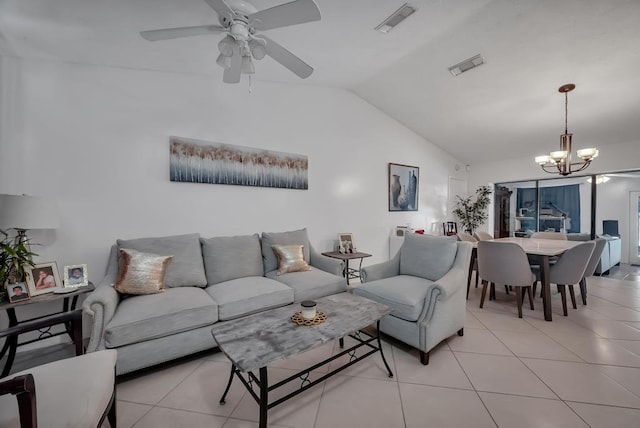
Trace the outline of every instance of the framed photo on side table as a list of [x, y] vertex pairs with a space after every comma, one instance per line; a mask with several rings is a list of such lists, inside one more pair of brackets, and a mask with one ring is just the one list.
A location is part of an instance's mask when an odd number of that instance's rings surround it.
[[26, 283], [15, 283], [11, 284], [7, 283], [6, 285], [6, 289], [10, 304], [21, 301], [30, 299], [29, 292], [28, 288]]
[[37, 264], [32, 267], [29, 266], [25, 267], [25, 272], [30, 296], [35, 296], [52, 292], [63, 286], [59, 273], [56, 262], [49, 262], [45, 263]]
[[389, 163], [388, 176], [388, 193], [389, 211], [418, 211], [419, 189], [419, 167], [392, 163]]
[[339, 252], [344, 254], [351, 253], [355, 253], [355, 246], [353, 240], [353, 235], [350, 233], [338, 233], [339, 247]]
[[71, 287], [88, 286], [88, 279], [87, 264], [81, 264], [79, 265], [71, 265], [63, 267], [63, 271], [64, 287]]

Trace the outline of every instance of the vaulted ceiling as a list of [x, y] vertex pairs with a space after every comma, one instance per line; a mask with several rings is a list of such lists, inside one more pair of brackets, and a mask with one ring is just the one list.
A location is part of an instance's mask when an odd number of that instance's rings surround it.
[[[403, 4], [403, 0], [315, 0], [322, 13], [321, 21], [271, 30], [265, 33], [315, 68], [313, 75], [303, 81], [268, 57], [255, 63], [254, 85], [267, 81], [341, 87], [352, 91], [409, 128], [468, 164], [542, 154], [556, 149], [564, 126], [564, 98], [557, 90], [563, 83], [574, 82], [578, 88], [569, 95], [569, 131], [575, 133], [575, 148], [597, 146], [604, 150], [607, 144], [640, 141], [640, 0], [409, 0], [418, 11], [386, 35], [373, 28]], [[141, 30], [218, 23], [217, 14], [202, 0], [0, 0], [0, 54], [5, 55], [140, 69], [205, 74], [221, 81], [222, 69], [215, 62], [221, 35], [208, 35], [149, 43], [139, 36]], [[447, 67], [480, 53], [486, 64], [454, 78]], [[259, 10], [281, 4], [284, 0], [249, 0]], [[242, 82], [237, 90], [247, 90]]]

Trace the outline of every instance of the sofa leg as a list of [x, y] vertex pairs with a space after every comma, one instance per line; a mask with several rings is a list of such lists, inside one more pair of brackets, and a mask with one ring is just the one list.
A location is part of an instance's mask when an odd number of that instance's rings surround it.
[[420, 362], [424, 365], [428, 365], [429, 363], [429, 352], [427, 352], [419, 351], [420, 355]]
[[464, 328], [461, 328], [461, 329], [457, 331], [458, 336], [463, 336], [464, 334]]

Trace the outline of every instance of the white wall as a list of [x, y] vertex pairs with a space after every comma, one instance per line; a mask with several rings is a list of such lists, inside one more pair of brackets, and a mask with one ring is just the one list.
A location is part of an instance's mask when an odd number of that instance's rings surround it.
[[[59, 268], [67, 264], [88, 263], [90, 280], [97, 282], [103, 275], [110, 246], [116, 239], [198, 232], [204, 237], [309, 228], [312, 244], [321, 251], [330, 250], [338, 232], [353, 232], [357, 248], [375, 255], [365, 263], [380, 262], [388, 257], [388, 237], [393, 227], [410, 222], [414, 228], [428, 228], [446, 218], [449, 176], [467, 179], [465, 170], [455, 171], [456, 160], [348, 91], [321, 87], [254, 82], [251, 95], [246, 84], [225, 85], [210, 76], [155, 72], [3, 57], [2, 66], [3, 109], [0, 157], [0, 193], [23, 193], [46, 196], [57, 200], [61, 224], [54, 234], [31, 233], [33, 240], [42, 242], [40, 261], [57, 260]], [[309, 156], [309, 191], [169, 182], [169, 135], [303, 154]], [[420, 166], [419, 211], [410, 213], [387, 212], [387, 164], [391, 162]]]

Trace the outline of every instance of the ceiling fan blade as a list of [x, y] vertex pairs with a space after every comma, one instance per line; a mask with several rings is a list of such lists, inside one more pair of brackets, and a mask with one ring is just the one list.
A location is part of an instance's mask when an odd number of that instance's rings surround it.
[[265, 36], [260, 35], [260, 38], [264, 39], [266, 42], [265, 48], [266, 54], [303, 79], [308, 77], [313, 73], [313, 68], [289, 51], [277, 43]]
[[186, 37], [218, 33], [227, 31], [225, 28], [213, 25], [205, 25], [201, 26], [183, 27], [154, 30], [142, 31], [139, 34], [145, 39], [151, 41], [165, 40]]
[[224, 0], [204, 0], [219, 16], [221, 18], [226, 16], [230, 21], [235, 13], [225, 2]]
[[313, 0], [294, 0], [294, 1], [270, 8], [262, 10], [250, 15], [250, 23], [256, 30], [266, 30], [320, 20], [322, 14]]
[[232, 57], [231, 58], [231, 66], [224, 70], [223, 79], [223, 83], [231, 83], [231, 84], [240, 82], [242, 65], [242, 60], [241, 53], [239, 48], [234, 48]]

